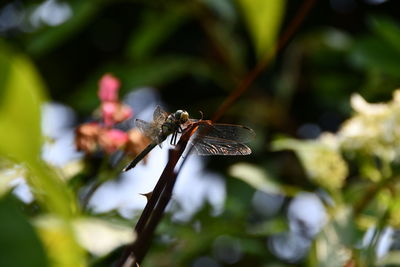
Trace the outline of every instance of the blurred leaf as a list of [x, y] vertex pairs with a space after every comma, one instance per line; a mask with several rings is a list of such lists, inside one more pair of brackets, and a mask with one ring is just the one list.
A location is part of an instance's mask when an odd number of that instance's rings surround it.
[[4, 196], [2, 195], [8, 192], [10, 188], [10, 182], [16, 178], [18, 178], [14, 176], [16, 175], [11, 174], [11, 176], [8, 170], [1, 170], [0, 173], [0, 178], [1, 176], [0, 183], [0, 197]]
[[26, 266], [35, 267], [43, 267], [48, 266], [46, 254], [40, 241], [32, 226], [20, 211], [18, 206], [12, 198], [9, 196], [1, 199], [0, 200], [0, 265], [10, 267], [22, 267]]
[[220, 21], [213, 21], [205, 26], [207, 33], [209, 39], [212, 39], [213, 47], [215, 51], [216, 56], [213, 56], [213, 60], [217, 61], [219, 65], [223, 65], [224, 70], [226, 68], [229, 74], [233, 75], [234, 80], [239, 79], [243, 76], [246, 68], [246, 58], [244, 46], [242, 39], [236, 35], [234, 31], [230, 29], [227, 25]]
[[75, 233], [72, 225], [68, 222], [59, 218], [48, 215], [46, 216], [42, 216], [35, 219], [35, 225], [46, 248], [52, 266], [57, 267], [67, 267], [74, 266], [78, 267], [82, 266], [86, 266], [85, 261], [85, 256], [84, 252], [75, 239]]
[[320, 142], [316, 141], [300, 141], [293, 139], [281, 139], [273, 142], [273, 150], [282, 150], [286, 149], [293, 150], [299, 158], [307, 174], [311, 181], [321, 186], [330, 190], [335, 190], [342, 187], [348, 174], [348, 168], [346, 163], [339, 152]]
[[270, 220], [263, 221], [262, 223], [252, 226], [249, 230], [250, 234], [261, 236], [265, 236], [277, 234], [289, 231], [288, 223], [287, 222], [287, 218], [283, 217], [275, 217]]
[[[313, 249], [316, 251], [310, 256], [315, 256], [318, 264], [317, 266], [323, 267], [344, 266], [344, 263], [348, 262], [352, 255], [350, 250], [361, 237], [355, 226], [352, 214], [349, 209], [342, 207], [336, 207], [335, 212], [332, 216], [333, 220], [325, 226], [321, 232], [317, 237]], [[312, 261], [316, 261], [314, 260], [310, 259]]]
[[381, 198], [385, 198], [384, 191], [385, 190], [381, 190], [381, 191], [378, 197], [379, 197], [380, 202], [384, 202], [381, 204], [385, 205], [385, 208], [389, 206], [389, 217], [388, 224], [397, 229], [400, 225], [400, 196], [398, 193], [400, 190], [400, 184], [398, 183], [392, 183], [391, 182], [390, 187], [391, 192], [387, 192], [386, 199]]
[[361, 68], [367, 70], [369, 69], [374, 70], [379, 70], [385, 73], [398, 77], [400, 76], [400, 51], [399, 47], [400, 43], [400, 39], [398, 35], [400, 31], [400, 27], [387, 19], [379, 18], [372, 19], [372, 26], [378, 36], [372, 35], [356, 40], [355, 45], [351, 54], [351, 58], [354, 63]]
[[389, 46], [380, 39], [371, 37], [365, 37], [367, 38], [360, 39], [356, 42], [351, 58], [356, 65], [363, 69], [378, 69], [388, 74], [398, 77], [400, 76], [400, 54], [397, 50], [390, 46]]
[[168, 37], [184, 22], [187, 17], [185, 6], [180, 5], [169, 8], [168, 12], [155, 12], [152, 10], [146, 14], [142, 20], [142, 23], [137, 30], [136, 29], [127, 46], [128, 47], [127, 56], [135, 60], [141, 60], [150, 56], [162, 43]]
[[376, 16], [371, 18], [370, 23], [371, 26], [375, 33], [381, 37], [386, 43], [391, 45], [395, 50], [396, 48], [399, 53], [400, 51], [400, 26], [396, 21], [386, 17], [385, 17]]
[[228, 171], [229, 175], [234, 177], [245, 182], [254, 188], [263, 192], [273, 194], [281, 194], [282, 191], [279, 185], [263, 170], [255, 165], [244, 163], [239, 163], [230, 167]]
[[64, 23], [58, 26], [54, 27], [50, 27], [46, 28], [38, 33], [33, 35], [32, 39], [28, 42], [27, 51], [31, 53], [35, 56], [40, 56], [46, 53], [48, 53], [53, 49], [62, 44], [66, 40], [72, 36], [78, 34], [81, 28], [93, 18], [96, 14], [102, 7], [103, 0], [97, 0], [93, 1], [70, 1], [72, 4], [73, 14], [71, 18]]
[[218, 14], [218, 17], [225, 21], [230, 23], [226, 26], [228, 27], [234, 23], [236, 19], [237, 15], [235, 10], [233, 1], [229, 0], [221, 0], [217, 1], [211, 0], [201, 0], [204, 4], [208, 6], [208, 8], [217, 14]]
[[2, 84], [0, 85], [2, 92], [2, 98], [0, 101], [0, 138], [2, 141], [0, 144], [0, 154], [7, 155], [20, 161], [34, 161], [41, 152], [41, 140], [40, 117], [41, 107], [44, 97], [43, 85], [34, 67], [28, 59], [21, 55], [15, 54], [0, 42], [0, 66], [4, 66], [9, 70], [7, 75], [2, 77]]
[[2, 93], [2, 98], [0, 104], [0, 141], [0, 155], [7, 157], [20, 163], [25, 163], [33, 173], [27, 177], [35, 195], [41, 202], [51, 210], [59, 214], [70, 215], [74, 209], [74, 202], [66, 187], [55, 173], [51, 171], [40, 161], [42, 140], [41, 131], [41, 106], [44, 100], [44, 86], [35, 68], [32, 64], [29, 59], [20, 54], [15, 53], [4, 44], [0, 43], [0, 66], [7, 64], [9, 69], [8, 76], [3, 76], [0, 86]]
[[276, 42], [276, 40], [283, 17], [285, 6], [285, 1], [281, 0], [271, 0], [267, 1], [263, 0], [237, 0], [242, 12], [253, 42], [256, 51], [259, 58], [263, 56], [267, 52], [271, 51]]
[[1, 176], [0, 183], [0, 197], [2, 197], [4, 193], [5, 194], [12, 189], [12, 185], [10, 185], [11, 181], [18, 178], [26, 176], [25, 175], [25, 170], [21, 167], [16, 166], [10, 161], [4, 158], [0, 158], [0, 178]]
[[81, 218], [74, 221], [74, 225], [78, 240], [81, 246], [96, 256], [103, 256], [109, 253], [113, 250], [120, 246], [125, 245], [134, 241], [134, 234], [132, 228], [127, 226], [117, 225], [114, 221], [113, 223], [103, 220], [95, 218]]
[[390, 251], [385, 255], [381, 258], [379, 259], [376, 265], [379, 266], [399, 266], [400, 264], [400, 251], [398, 250], [393, 250], [395, 251]]

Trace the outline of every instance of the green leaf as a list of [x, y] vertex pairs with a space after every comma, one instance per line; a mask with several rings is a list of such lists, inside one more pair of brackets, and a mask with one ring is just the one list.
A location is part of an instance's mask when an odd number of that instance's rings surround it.
[[28, 59], [22, 55], [16, 54], [9, 50], [5, 45], [0, 43], [0, 65], [2, 69], [8, 69], [7, 75], [2, 75], [1, 82], [2, 97], [0, 104], [0, 140], [3, 140], [0, 144], [0, 154], [7, 155], [20, 161], [32, 161], [40, 154], [41, 148], [41, 135], [40, 120], [41, 104], [43, 103], [44, 95], [43, 85], [34, 67]]
[[4, 44], [0, 42], [0, 65], [2, 69], [8, 69], [7, 75], [2, 74], [0, 87], [2, 91], [2, 96], [0, 104], [0, 143], [0, 156], [8, 158], [19, 163], [23, 163], [31, 172], [27, 177], [29, 184], [31, 185], [36, 198], [45, 206], [50, 210], [61, 215], [70, 216], [76, 208], [72, 196], [65, 185], [58, 176], [41, 161], [41, 148], [42, 144], [41, 125], [41, 106], [44, 100], [44, 86], [35, 68], [28, 58], [11, 50]]
[[395, 77], [400, 77], [400, 53], [397, 48], [395, 48], [382, 40], [381, 38], [375, 37], [365, 37], [357, 40], [351, 54], [350, 58], [355, 65], [361, 69], [366, 70], [378, 70], [386, 74], [391, 75]]
[[395, 49], [399, 52], [400, 52], [400, 26], [396, 21], [391, 19], [387, 17], [383, 17], [377, 16], [372, 18], [370, 21], [370, 24], [374, 32], [382, 38], [385, 42], [389, 44]]
[[239, 163], [230, 167], [228, 172], [231, 176], [243, 181], [252, 187], [263, 192], [271, 194], [275, 194], [294, 195], [298, 190], [295, 188], [287, 186], [283, 186], [279, 184], [264, 170], [254, 165], [246, 163]]
[[25, 266], [36, 267], [43, 267], [48, 266], [48, 263], [45, 251], [33, 227], [19, 210], [18, 206], [14, 200], [10, 197], [6, 197], [0, 200], [0, 258], [1, 266], [14, 267], [21, 267]]
[[237, 0], [243, 14], [245, 22], [252, 39], [256, 51], [259, 58], [272, 49], [275, 44], [284, 13], [285, 5], [285, 1], [281, 0], [271, 0], [267, 1], [263, 0]]
[[37, 230], [47, 252], [51, 265], [57, 267], [67, 267], [71, 266], [82, 267], [86, 266], [85, 252], [78, 244], [75, 238], [76, 234], [71, 221], [65, 220], [56, 216], [46, 215], [44, 216], [36, 217], [34, 223]]
[[7, 193], [12, 189], [12, 185], [9, 184], [13, 181], [13, 180], [24, 176], [25, 172], [24, 168], [20, 167], [21, 168], [15, 167], [14, 163], [4, 158], [0, 158], [0, 197], [1, 197]]
[[398, 250], [393, 250], [395, 251], [390, 251], [384, 256], [378, 260], [377, 265], [378, 266], [388, 266], [386, 265], [393, 266], [399, 266], [400, 264], [400, 251]]
[[171, 8], [169, 12], [155, 12], [152, 10], [145, 14], [141, 24], [138, 29], [134, 31], [134, 34], [129, 41], [127, 55], [135, 60], [141, 60], [152, 55], [159, 45], [167, 38], [184, 22], [187, 17], [187, 11], [180, 5], [177, 7]]
[[73, 16], [68, 20], [64, 23], [58, 26], [54, 27], [48, 27], [38, 33], [33, 35], [27, 46], [27, 51], [36, 56], [40, 56], [49, 52], [70, 38], [74, 35], [78, 34], [85, 24], [89, 23], [91, 20], [103, 6], [104, 0], [97, 0], [95, 1], [72, 1]]
[[99, 256], [103, 256], [109, 253], [113, 250], [119, 247], [133, 242], [135, 238], [132, 228], [125, 225], [117, 224], [114, 222], [110, 222], [96, 218], [85, 217], [87, 218], [80, 218], [74, 221], [74, 228], [76, 232], [79, 243], [87, 250], [94, 255]]
[[273, 194], [280, 194], [281, 190], [278, 184], [271, 179], [268, 174], [257, 166], [245, 163], [239, 163], [230, 167], [228, 173], [232, 176], [241, 180], [245, 182], [254, 188], [263, 192]]

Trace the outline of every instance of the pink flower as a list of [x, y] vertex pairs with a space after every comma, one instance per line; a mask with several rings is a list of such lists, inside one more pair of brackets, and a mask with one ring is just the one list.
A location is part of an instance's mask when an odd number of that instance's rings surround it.
[[133, 114], [132, 110], [129, 106], [122, 104], [118, 102], [105, 102], [101, 104], [101, 109], [103, 120], [103, 121], [106, 127], [110, 127], [114, 125], [116, 123], [118, 123], [130, 118]]
[[120, 82], [117, 78], [110, 74], [107, 74], [103, 75], [99, 82], [99, 89], [98, 94], [99, 98], [102, 102], [107, 101], [111, 101], [113, 102], [118, 101], [118, 90], [120, 86]]
[[125, 146], [129, 139], [128, 134], [120, 130], [116, 129], [106, 129], [102, 131], [101, 132], [99, 136], [99, 144], [104, 150], [107, 154], [111, 154], [115, 152], [117, 150]]
[[115, 123], [114, 118], [114, 113], [117, 111], [118, 107], [119, 104], [116, 102], [103, 102], [101, 106], [101, 110], [104, 123], [106, 127], [110, 127], [111, 126]]
[[114, 114], [113, 120], [114, 118], [115, 123], [118, 123], [128, 119], [133, 115], [132, 109], [127, 105], [121, 104], [119, 104], [117, 109], [114, 113], [113, 116]]

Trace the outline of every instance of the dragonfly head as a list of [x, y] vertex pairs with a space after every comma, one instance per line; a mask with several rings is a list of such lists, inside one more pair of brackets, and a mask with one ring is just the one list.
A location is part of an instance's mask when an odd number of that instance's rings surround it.
[[175, 118], [182, 124], [188, 121], [189, 119], [189, 115], [187, 111], [183, 110], [177, 110], [174, 115]]

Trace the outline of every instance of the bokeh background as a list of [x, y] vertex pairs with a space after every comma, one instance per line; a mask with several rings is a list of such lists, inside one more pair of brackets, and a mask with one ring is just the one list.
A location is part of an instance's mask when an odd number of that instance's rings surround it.
[[[134, 240], [132, 229], [146, 202], [142, 194], [152, 190], [167, 161], [168, 144], [154, 150], [145, 163], [126, 173], [113, 172], [112, 167], [118, 155], [107, 155], [99, 151], [93, 155], [86, 155], [75, 148], [75, 129], [81, 124], [99, 119], [98, 81], [108, 72], [121, 80], [120, 99], [133, 109], [134, 117], [120, 128], [134, 127], [133, 119], [151, 120], [154, 108], [158, 105], [171, 112], [184, 108], [195, 118], [210, 118], [247, 75], [268, 55], [267, 65], [246, 91], [223, 114], [219, 122], [246, 125], [256, 131], [256, 137], [249, 145], [253, 152], [250, 156], [227, 157], [189, 157], [180, 173], [168, 211], [158, 228], [144, 266], [379, 266], [400, 264], [398, 177], [398, 148], [400, 144], [399, 95], [393, 92], [400, 87], [400, 23], [398, 18], [399, 2], [392, 0], [327, 0], [321, 1], [235, 0], [71, 1], [46, 0], [42, 1], [0, 1], [0, 189], [0, 266], [112, 266], [122, 253], [122, 246]], [[295, 30], [286, 43], [276, 51], [277, 44], [294, 24]], [[88, 200], [84, 198], [100, 179], [99, 185]], [[301, 16], [305, 5], [311, 5], [309, 12]], [[105, 171], [109, 175], [105, 181], [100, 178]]]

